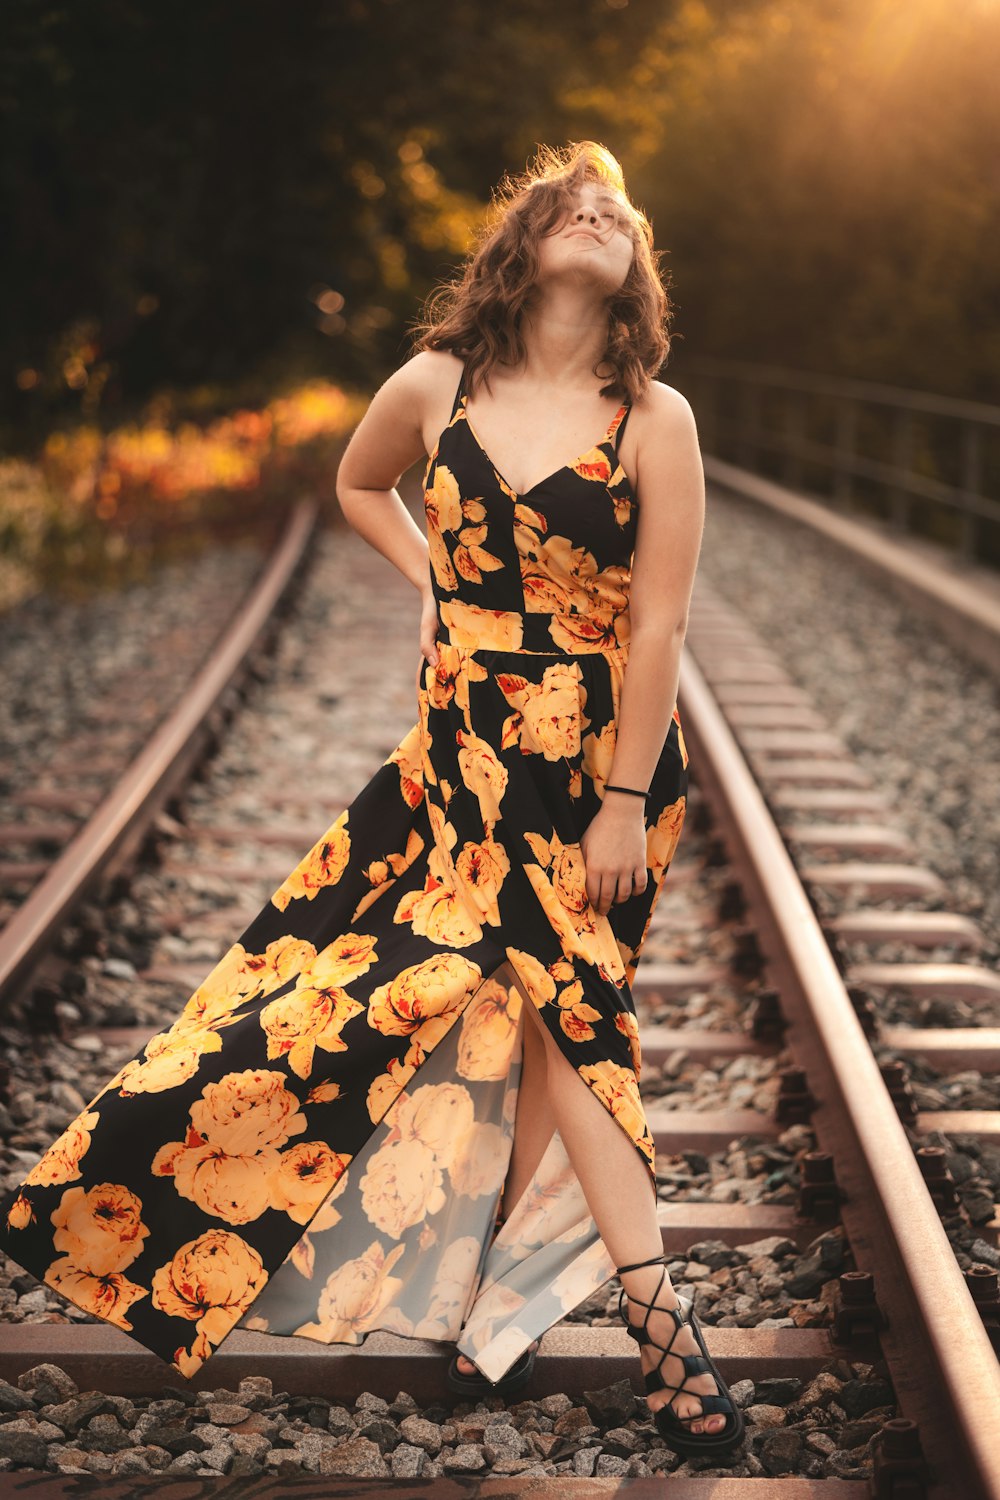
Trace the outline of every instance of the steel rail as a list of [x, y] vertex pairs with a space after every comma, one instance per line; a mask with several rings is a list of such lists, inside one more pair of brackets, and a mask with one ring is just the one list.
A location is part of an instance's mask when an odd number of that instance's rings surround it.
[[858, 1269], [872, 1272], [879, 1304], [889, 1321], [884, 1348], [903, 1415], [917, 1422], [936, 1493], [965, 1500], [997, 1500], [1000, 1495], [1000, 1366], [922, 1177], [914, 1152], [888, 1094], [875, 1059], [798, 874], [740, 748], [688, 645], [684, 647], [679, 704], [695, 774], [714, 812], [736, 874], [743, 887], [764, 957], [788, 1022], [787, 1043], [807, 1073], [816, 1104], [812, 1119], [821, 1146], [833, 1153], [843, 1197], [841, 1215]]
[[0, 1004], [9, 1003], [50, 948], [56, 932], [100, 878], [113, 872], [140, 843], [153, 819], [189, 773], [211, 731], [210, 717], [237, 679], [303, 559], [319, 515], [319, 504], [311, 499], [295, 505], [277, 545], [240, 608], [174, 711], [162, 722], [122, 776], [4, 928], [0, 938]]

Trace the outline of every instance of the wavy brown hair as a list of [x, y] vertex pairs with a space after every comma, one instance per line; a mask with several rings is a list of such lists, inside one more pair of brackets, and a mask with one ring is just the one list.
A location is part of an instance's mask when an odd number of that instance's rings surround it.
[[[543, 145], [528, 168], [516, 176], [506, 173], [494, 193], [472, 249], [455, 279], [437, 287], [424, 302], [423, 316], [412, 325], [415, 342], [411, 355], [429, 349], [453, 351], [466, 361], [470, 395], [480, 379], [489, 387], [489, 372], [497, 363], [517, 366], [525, 356], [521, 318], [536, 302], [539, 239], [556, 227], [582, 183], [595, 180], [611, 190], [618, 204], [618, 225], [630, 234], [635, 249], [625, 282], [609, 299], [607, 343], [592, 372], [606, 381], [599, 394], [633, 401], [641, 397], [665, 361], [671, 344], [667, 326], [672, 314], [661, 264], [664, 252], [654, 249], [651, 222], [629, 198], [620, 164], [610, 151], [592, 140], [555, 148]], [[610, 366], [613, 374], [598, 374]]]

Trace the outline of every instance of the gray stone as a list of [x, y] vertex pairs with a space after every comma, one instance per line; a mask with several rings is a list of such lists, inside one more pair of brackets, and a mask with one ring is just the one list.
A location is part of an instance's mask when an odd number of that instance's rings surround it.
[[16, 1465], [36, 1469], [44, 1469], [46, 1464], [46, 1445], [44, 1440], [35, 1433], [23, 1432], [12, 1432], [5, 1426], [0, 1428], [0, 1457], [9, 1459]]
[[784, 1406], [796, 1400], [803, 1388], [803, 1381], [795, 1377], [770, 1377], [759, 1380], [756, 1384], [756, 1399], [761, 1403]]
[[755, 1404], [746, 1408], [746, 1418], [758, 1428], [771, 1428], [782, 1426], [785, 1421], [785, 1413], [783, 1408], [777, 1405], [761, 1404]]
[[264, 1376], [250, 1376], [243, 1378], [240, 1382], [238, 1394], [240, 1404], [252, 1410], [260, 1410], [271, 1402], [273, 1394], [273, 1388], [271, 1379]]
[[391, 1452], [401, 1441], [400, 1433], [395, 1424], [386, 1417], [380, 1417], [376, 1416], [360, 1425], [358, 1429], [358, 1434], [367, 1438], [376, 1443], [382, 1452]]
[[526, 1441], [520, 1432], [510, 1423], [495, 1422], [486, 1427], [482, 1445], [484, 1454], [491, 1465], [495, 1465], [501, 1459], [524, 1457], [528, 1450]]
[[626, 1421], [636, 1413], [637, 1403], [630, 1382], [626, 1379], [622, 1379], [606, 1387], [596, 1390], [584, 1390], [581, 1394], [589, 1412], [600, 1423], [620, 1423]]
[[482, 1470], [487, 1466], [482, 1450], [477, 1444], [465, 1443], [460, 1445], [452, 1452], [448, 1452], [442, 1455], [443, 1472], [448, 1473], [474, 1473]]
[[256, 1477], [265, 1471], [261, 1463], [249, 1455], [237, 1452], [232, 1459], [228, 1471], [230, 1475], [242, 1477]]
[[427, 1461], [427, 1454], [423, 1449], [401, 1441], [391, 1454], [391, 1472], [395, 1479], [407, 1479], [420, 1477]]
[[598, 1455], [594, 1470], [595, 1477], [623, 1477], [628, 1475], [628, 1461], [617, 1455], [602, 1452]]
[[23, 1391], [31, 1393], [37, 1403], [42, 1406], [63, 1402], [78, 1394], [78, 1387], [75, 1381], [55, 1364], [43, 1363], [25, 1372], [18, 1377], [18, 1386]]
[[364, 1412], [376, 1415], [385, 1415], [388, 1411], [388, 1402], [383, 1398], [366, 1391], [359, 1394], [355, 1402], [355, 1410], [359, 1413]]
[[755, 1383], [748, 1378], [732, 1383], [729, 1388], [734, 1403], [744, 1410], [756, 1400], [756, 1390]]
[[749, 1260], [759, 1257], [767, 1257], [774, 1260], [797, 1254], [798, 1248], [795, 1242], [784, 1236], [776, 1235], [733, 1247]]
[[440, 1425], [418, 1416], [411, 1416], [403, 1419], [399, 1426], [400, 1434], [405, 1441], [422, 1449], [432, 1457], [440, 1451], [442, 1444], [442, 1430]]
[[786, 1428], [766, 1430], [754, 1443], [754, 1450], [767, 1474], [774, 1476], [793, 1472], [801, 1457], [803, 1440], [799, 1432]]
[[892, 1388], [887, 1382], [879, 1380], [850, 1380], [843, 1385], [837, 1398], [838, 1402], [850, 1418], [857, 1418], [873, 1408], [892, 1405], [894, 1398]]
[[636, 1452], [642, 1445], [642, 1440], [633, 1429], [626, 1427], [619, 1427], [608, 1430], [604, 1435], [601, 1446], [606, 1452], [627, 1458]]
[[391, 1472], [376, 1444], [363, 1437], [356, 1436], [322, 1452], [319, 1471], [323, 1476], [346, 1475], [361, 1478], [391, 1478]]
[[218, 1427], [227, 1427], [237, 1425], [246, 1420], [251, 1414], [250, 1407], [229, 1403], [214, 1403], [207, 1406], [207, 1418], [210, 1423]]
[[356, 1418], [342, 1406], [331, 1406], [328, 1417], [328, 1430], [339, 1436], [346, 1436], [354, 1432], [356, 1424]]
[[21, 1411], [32, 1410], [35, 1405], [28, 1394], [4, 1381], [0, 1381], [0, 1413], [7, 1413]]
[[98, 1392], [88, 1392], [72, 1398], [58, 1405], [50, 1405], [45, 1410], [46, 1418], [74, 1437], [79, 1430], [95, 1416], [112, 1410], [112, 1405], [107, 1396]]

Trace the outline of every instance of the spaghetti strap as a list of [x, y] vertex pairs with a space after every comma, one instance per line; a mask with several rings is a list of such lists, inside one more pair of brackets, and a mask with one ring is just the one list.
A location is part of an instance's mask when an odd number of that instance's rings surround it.
[[454, 417], [465, 393], [466, 371], [466, 365], [463, 359], [460, 379], [453, 403], [449, 423]]
[[605, 442], [612, 442], [617, 453], [622, 433], [626, 425], [632, 406], [631, 402], [626, 401], [619, 408], [610, 424], [605, 438]]

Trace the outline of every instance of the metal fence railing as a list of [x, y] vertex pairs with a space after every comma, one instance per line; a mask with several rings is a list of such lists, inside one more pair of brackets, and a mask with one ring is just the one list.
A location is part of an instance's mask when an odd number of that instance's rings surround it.
[[867, 511], [901, 529], [957, 549], [965, 558], [1000, 567], [1000, 432], [1000, 407], [876, 383], [727, 359], [682, 355], [666, 378], [687, 396], [695, 412], [703, 451], [779, 481], [841, 508]]

